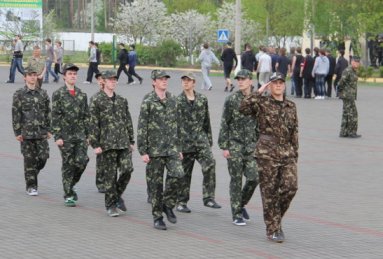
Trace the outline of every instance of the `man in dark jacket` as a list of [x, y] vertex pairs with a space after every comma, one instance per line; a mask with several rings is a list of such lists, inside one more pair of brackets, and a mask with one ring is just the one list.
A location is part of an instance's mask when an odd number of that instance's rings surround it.
[[313, 68], [315, 60], [314, 59], [311, 55], [311, 51], [310, 48], [306, 48], [305, 51], [306, 55], [305, 57], [303, 66], [301, 68], [301, 76], [303, 77], [304, 83], [304, 98], [311, 98], [312, 89], [316, 88], [315, 87], [315, 78], [313, 77], [312, 76], [311, 72]]
[[125, 46], [123, 43], [119, 43], [119, 46], [120, 50], [118, 54], [118, 59], [120, 63], [120, 64], [117, 71], [117, 80], [118, 80], [122, 71], [124, 71], [124, 72], [128, 77], [128, 78], [132, 77], [130, 76], [127, 69], [126, 66], [128, 63], [128, 53], [126, 49], [125, 50]]
[[[223, 60], [224, 74], [225, 79], [226, 83], [225, 90], [226, 93], [229, 89], [231, 93], [232, 92], [234, 88], [234, 86], [231, 81], [230, 76], [232, 70], [237, 66], [238, 62], [236, 54], [232, 47], [232, 46], [231, 42], [227, 42], [226, 45], [225, 49], [223, 51], [221, 57], [222, 62]], [[234, 62], [235, 60], [235, 64], [234, 66]]]
[[326, 55], [329, 60], [329, 64], [330, 64], [329, 68], [329, 72], [326, 77], [327, 90], [326, 93], [327, 97], [331, 97], [332, 89], [332, 84], [335, 68], [336, 64], [336, 60], [335, 59], [331, 54], [330, 50], [326, 50]]
[[242, 53], [241, 58], [241, 62], [242, 68], [252, 72], [257, 68], [257, 62], [251, 46], [249, 43], [246, 43], [245, 46], [245, 51]]
[[339, 97], [338, 90], [338, 84], [342, 76], [343, 71], [348, 67], [348, 62], [344, 57], [345, 51], [342, 49], [338, 51], [340, 55], [337, 62], [335, 68], [335, 72], [334, 70], [336, 77], [334, 83], [334, 88], [336, 92], [336, 97]]

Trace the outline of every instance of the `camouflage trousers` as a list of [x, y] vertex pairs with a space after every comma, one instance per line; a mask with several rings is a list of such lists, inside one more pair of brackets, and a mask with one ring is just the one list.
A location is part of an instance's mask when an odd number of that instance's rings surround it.
[[96, 156], [96, 178], [95, 176], [96, 186], [98, 190], [100, 190], [105, 189], [104, 184], [104, 172], [105, 170], [103, 166], [102, 159], [102, 154], [100, 154]]
[[87, 149], [88, 145], [86, 141], [82, 141], [72, 142], [65, 141], [63, 146], [59, 147], [61, 153], [62, 161], [62, 178], [64, 194], [64, 199], [69, 197], [73, 197], [75, 194], [73, 188], [79, 181], [89, 161], [89, 158], [87, 154]]
[[38, 188], [38, 175], [41, 169], [43, 169], [49, 156], [49, 145], [47, 139], [35, 139], [31, 140], [25, 139], [21, 144], [21, 152], [24, 158], [24, 172], [26, 187], [26, 189], [31, 188]]
[[[231, 154], [231, 158], [227, 159], [228, 165], [228, 169], [230, 177], [230, 195], [231, 209], [233, 220], [237, 218], [242, 218], [242, 209], [250, 200], [258, 184], [258, 176], [256, 164], [256, 160], [252, 154], [244, 155], [239, 154], [237, 155]], [[244, 186], [242, 188], [243, 179], [245, 175], [246, 179]]]
[[[180, 180], [184, 175], [181, 161], [177, 155], [173, 156], [159, 157], [150, 157], [150, 160], [146, 168], [146, 178], [149, 188], [148, 188], [150, 193], [152, 208], [152, 213], [154, 220], [162, 218], [163, 206], [170, 208], [174, 208], [176, 204]], [[164, 172], [166, 166], [167, 171], [164, 189]]]
[[350, 135], [355, 134], [357, 133], [358, 125], [358, 115], [355, 100], [346, 99], [342, 99], [343, 103], [343, 109], [341, 126], [340, 135], [342, 136], [346, 136]]
[[125, 148], [127, 149], [114, 149], [105, 151], [102, 153], [101, 160], [102, 167], [104, 170], [104, 177], [105, 199], [105, 206], [107, 209], [113, 206], [115, 206], [121, 196], [125, 190], [131, 178], [131, 175], [133, 171], [132, 154], [131, 149]]
[[185, 175], [184, 177], [180, 179], [180, 187], [178, 191], [178, 204], [186, 205], [190, 198], [190, 189], [192, 176], [192, 172], [194, 167], [195, 159], [200, 163], [203, 176], [203, 185], [202, 189], [203, 197], [203, 201], [210, 199], [214, 199], [215, 197], [216, 176], [215, 175], [215, 160], [211, 151], [209, 147], [201, 150], [197, 152], [187, 153], [183, 153], [183, 157], [182, 164]]
[[261, 159], [257, 159], [257, 164], [259, 176], [261, 194], [263, 206], [264, 221], [266, 225], [266, 229], [267, 235], [270, 235], [277, 231], [281, 228], [281, 222], [283, 217], [296, 193], [298, 188], [297, 171], [297, 165], [295, 159], [288, 159], [281, 161]]

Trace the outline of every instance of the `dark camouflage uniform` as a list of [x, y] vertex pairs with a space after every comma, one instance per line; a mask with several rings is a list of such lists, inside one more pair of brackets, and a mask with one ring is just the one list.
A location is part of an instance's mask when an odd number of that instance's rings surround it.
[[358, 115], [356, 106], [355, 101], [357, 97], [357, 85], [358, 77], [356, 71], [350, 66], [344, 70], [341, 77], [338, 88], [339, 95], [343, 102], [343, 109], [341, 126], [340, 135], [345, 136], [353, 135], [357, 133], [358, 125]]
[[[105, 190], [104, 183], [104, 173], [105, 169], [103, 168], [102, 157], [102, 153], [96, 155], [96, 175], [95, 180], [97, 189], [100, 190]], [[89, 103], [91, 104], [93, 101], [93, 99], [102, 91], [98, 92], [91, 97]]]
[[288, 100], [278, 101], [270, 96], [261, 96], [258, 92], [244, 99], [239, 110], [244, 114], [254, 116], [257, 120], [260, 134], [259, 139], [256, 145], [255, 152], [257, 163], [264, 214], [264, 219], [266, 226], [267, 235], [270, 235], [277, 231], [281, 228], [281, 221], [291, 202], [298, 188], [297, 181], [298, 138], [298, 123], [296, 107], [294, 103]]
[[12, 115], [13, 128], [15, 136], [22, 136], [23, 140], [21, 143], [21, 152], [24, 158], [24, 172], [26, 185], [26, 189], [33, 188], [37, 189], [38, 185], [38, 175], [41, 169], [43, 169], [49, 156], [49, 147], [47, 139], [47, 135], [51, 130], [51, 118], [50, 101], [46, 91], [41, 89], [31, 90], [26, 86], [18, 90], [17, 90], [13, 96]]
[[[177, 130], [177, 109], [176, 98], [172, 96], [169, 92], [166, 92], [166, 99], [160, 100], [156, 93], [153, 91], [144, 97], [141, 107], [138, 125], [138, 133], [137, 140], [138, 150], [141, 156], [147, 154], [151, 158], [146, 169], [146, 178], [148, 183], [150, 195], [152, 203], [152, 213], [155, 220], [162, 218], [163, 206], [170, 208], [174, 208], [177, 200], [177, 193], [179, 186], [179, 178], [183, 178], [184, 174], [181, 162], [179, 158], [179, 154], [180, 150], [178, 145]], [[165, 166], [167, 170], [165, 189], [163, 187], [163, 179]]]
[[193, 102], [189, 101], [183, 91], [177, 98], [178, 123], [179, 127], [179, 135], [181, 150], [183, 157], [182, 163], [185, 174], [181, 181], [178, 196], [178, 204], [182, 205], [186, 205], [190, 197], [190, 189], [192, 173], [195, 160], [196, 160], [200, 163], [203, 176], [203, 202], [215, 198], [215, 187], [216, 183], [215, 170], [215, 160], [211, 151], [212, 141], [212, 137], [210, 119], [208, 105], [208, 99], [200, 93], [194, 92], [195, 98]]
[[64, 146], [59, 147], [62, 158], [62, 177], [64, 193], [64, 198], [74, 197], [76, 195], [72, 187], [79, 181], [84, 171], [89, 160], [87, 153], [87, 146], [89, 114], [87, 100], [87, 95], [80, 90], [79, 88], [75, 87], [75, 96], [72, 96], [65, 85], [54, 92], [52, 96], [52, 127], [55, 141], [61, 138], [64, 142]]
[[[257, 140], [257, 122], [251, 116], [247, 116], [240, 113], [239, 109], [241, 102], [245, 97], [241, 91], [237, 91], [226, 98], [224, 105], [218, 142], [220, 149], [225, 150], [229, 150], [231, 157], [227, 159], [228, 165], [228, 170], [231, 178], [230, 183], [230, 191], [231, 207], [233, 219], [242, 218], [242, 209], [250, 200], [258, 183], [258, 176], [254, 154], [255, 145]], [[242, 189], [242, 179], [244, 175], [246, 177], [246, 181]]]
[[105, 201], [105, 205], [107, 209], [116, 205], [119, 199], [125, 190], [130, 180], [133, 171], [132, 156], [130, 145], [134, 145], [134, 136], [132, 120], [128, 106], [128, 101], [124, 98], [116, 94], [111, 98], [107, 96], [105, 92], [101, 91], [94, 96], [90, 105], [90, 113], [91, 117], [90, 124], [90, 143], [93, 148], [101, 147], [102, 151], [102, 155], [100, 161], [104, 174]]

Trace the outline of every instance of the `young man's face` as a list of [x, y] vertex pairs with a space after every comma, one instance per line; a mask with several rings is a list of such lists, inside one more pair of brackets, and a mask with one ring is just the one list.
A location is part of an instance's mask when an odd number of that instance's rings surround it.
[[282, 80], [278, 80], [271, 82], [269, 86], [270, 90], [272, 96], [277, 97], [283, 96], [285, 88], [285, 82]]
[[41, 53], [41, 50], [39, 49], [34, 49], [33, 52], [33, 56], [36, 57], [40, 57]]
[[238, 78], [237, 80], [239, 89], [242, 91], [246, 91], [251, 88], [252, 82], [253, 81], [249, 78]]
[[75, 84], [77, 80], [77, 71], [73, 70], [67, 70], [64, 75], [64, 78], [65, 82], [71, 85], [75, 85]]
[[35, 85], [37, 80], [37, 73], [27, 73], [24, 78], [26, 83], [26, 84], [31, 85]]
[[352, 59], [351, 64], [352, 68], [355, 70], [359, 68], [360, 64], [361, 63], [353, 60]]
[[166, 77], [161, 77], [163, 78], [158, 78], [154, 80], [153, 81], [153, 85], [155, 89], [162, 90], [166, 90], [168, 85], [168, 79], [170, 78]]
[[117, 85], [117, 78], [113, 77], [112, 78], [108, 78], [104, 79], [105, 85], [104, 83], [104, 88], [105, 90], [114, 91]]
[[102, 89], [103, 89], [105, 82], [105, 80], [100, 76], [96, 79], [98, 84], [101, 90]]
[[194, 89], [195, 85], [195, 80], [191, 79], [187, 77], [185, 77], [181, 79], [183, 90], [187, 90], [186, 91]]

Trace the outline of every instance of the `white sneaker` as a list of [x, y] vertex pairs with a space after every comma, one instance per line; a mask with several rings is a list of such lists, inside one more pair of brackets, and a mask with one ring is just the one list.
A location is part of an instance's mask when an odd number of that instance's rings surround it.
[[90, 84], [92, 82], [86, 81], [84, 81], [83, 84]]
[[321, 96], [316, 96], [314, 99], [318, 100], [321, 99]]
[[37, 189], [33, 188], [28, 188], [27, 193], [29, 196], [37, 196], [38, 194], [38, 193]]
[[233, 222], [234, 225], [241, 226], [245, 226], [246, 224], [246, 222], [241, 218], [236, 218]]
[[137, 83], [134, 81], [129, 83], [127, 84], [129, 85], [133, 85]]
[[321, 100], [322, 98], [324, 101], [325, 97], [326, 96], [322, 96]]

